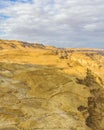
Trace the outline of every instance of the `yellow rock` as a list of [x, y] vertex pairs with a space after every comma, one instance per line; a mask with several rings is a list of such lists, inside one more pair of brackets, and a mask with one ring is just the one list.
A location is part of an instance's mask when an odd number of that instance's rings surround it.
[[[104, 112], [104, 107], [103, 103], [104, 95], [104, 61], [103, 50], [93, 49], [61, 49], [49, 46], [45, 46], [41, 44], [31, 44], [20, 41], [16, 41], [0, 40], [0, 130], [62, 130], [104, 130], [103, 120], [104, 122], [104, 117], [102, 116]], [[87, 73], [89, 69], [89, 74]]]

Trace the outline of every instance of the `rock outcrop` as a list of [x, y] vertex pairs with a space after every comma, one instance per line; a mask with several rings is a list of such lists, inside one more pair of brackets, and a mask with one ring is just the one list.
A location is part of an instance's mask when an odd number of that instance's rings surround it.
[[41, 44], [31, 44], [23, 42], [15, 41], [8, 41], [0, 40], [0, 130], [62, 130], [104, 130], [104, 124], [103, 126], [104, 118], [104, 66], [103, 68], [104, 61], [103, 50], [93, 49], [68, 49], [45, 46]]

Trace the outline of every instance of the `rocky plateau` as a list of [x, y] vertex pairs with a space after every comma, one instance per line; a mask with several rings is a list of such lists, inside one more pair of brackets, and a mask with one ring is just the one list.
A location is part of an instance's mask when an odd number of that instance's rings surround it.
[[11, 40], [0, 40], [0, 130], [104, 130], [104, 49], [76, 48], [58, 48], [51, 46], [46, 46], [42, 44], [34, 43], [30, 43], [21, 41]]

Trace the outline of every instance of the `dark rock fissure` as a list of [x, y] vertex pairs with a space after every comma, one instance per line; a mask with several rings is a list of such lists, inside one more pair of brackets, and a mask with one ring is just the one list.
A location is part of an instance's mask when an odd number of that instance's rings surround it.
[[103, 121], [104, 121], [103, 117], [104, 109], [104, 89], [101, 87], [100, 89], [98, 85], [96, 85], [96, 89], [91, 89], [90, 87], [90, 91], [92, 95], [92, 97], [89, 97], [88, 100], [88, 111], [89, 115], [86, 120], [86, 125], [90, 127], [91, 128], [93, 129], [91, 130], [104, 130], [103, 126], [102, 125]]
[[84, 106], [79, 106], [78, 109], [83, 115], [84, 110], [85, 111], [87, 111], [88, 115], [86, 119], [86, 125], [92, 129], [93, 130], [104, 130], [104, 125], [102, 125], [104, 121], [104, 90], [103, 86], [102, 86], [98, 83], [96, 81], [95, 75], [94, 77], [92, 73], [90, 70], [87, 70], [86, 76], [83, 81], [83, 79], [77, 79], [77, 83], [81, 84], [85, 84], [88, 87], [91, 94], [90, 98], [89, 96], [88, 99], [88, 108], [87, 108]]

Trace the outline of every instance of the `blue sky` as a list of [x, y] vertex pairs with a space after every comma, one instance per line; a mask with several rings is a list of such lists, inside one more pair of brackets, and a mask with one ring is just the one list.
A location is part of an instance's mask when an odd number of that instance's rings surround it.
[[52, 45], [60, 47], [79, 47], [104, 48], [104, 0], [52, 0], [0, 0], [0, 39], [13, 39], [32, 42], [36, 42], [43, 43], [47, 45]]

